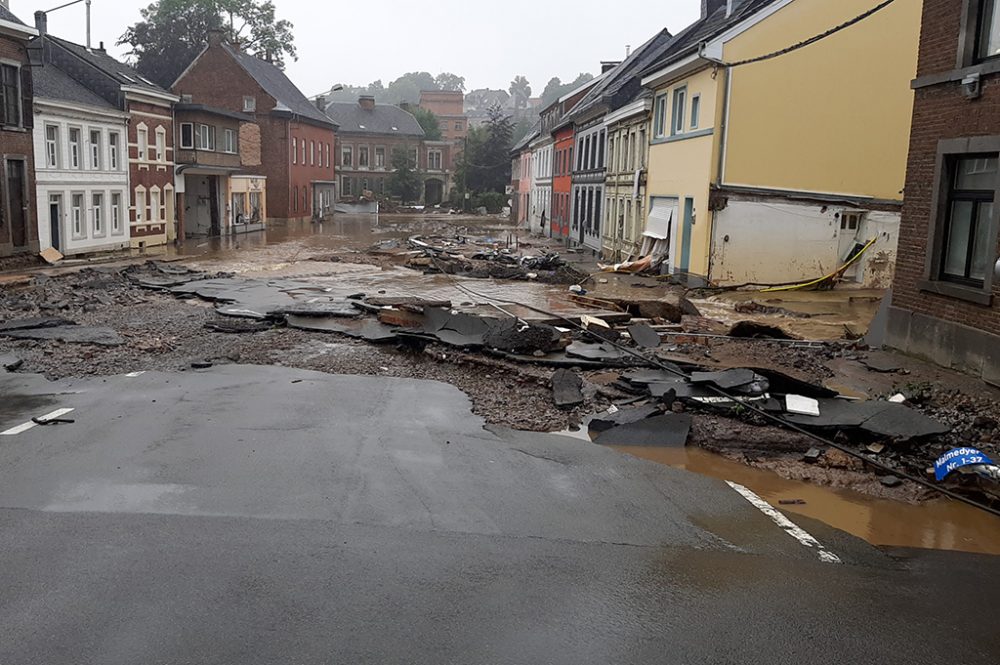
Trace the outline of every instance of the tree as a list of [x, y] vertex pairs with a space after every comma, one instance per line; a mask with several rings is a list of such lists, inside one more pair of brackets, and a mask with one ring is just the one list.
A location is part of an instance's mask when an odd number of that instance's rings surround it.
[[512, 145], [513, 126], [510, 117], [505, 114], [498, 103], [489, 110], [487, 122], [481, 127], [470, 129], [465, 150], [459, 159], [456, 171], [456, 180], [465, 184], [465, 189], [471, 192], [481, 193], [490, 191], [503, 193], [510, 182], [511, 168], [510, 152]]
[[416, 163], [410, 155], [410, 151], [408, 147], [394, 149], [390, 163], [393, 170], [387, 181], [387, 187], [390, 194], [398, 197], [405, 203], [419, 199], [421, 182], [416, 167]]
[[513, 97], [515, 102], [515, 108], [526, 108], [532, 92], [528, 80], [523, 76], [519, 75], [514, 78], [510, 85], [509, 90], [511, 97]]
[[204, 47], [209, 30], [224, 30], [227, 34], [227, 39], [250, 54], [270, 57], [279, 67], [283, 67], [285, 56], [296, 59], [297, 55], [290, 21], [276, 19], [274, 3], [269, 0], [158, 0], [140, 11], [141, 21], [129, 27], [117, 43], [131, 48], [126, 55], [133, 60], [138, 73], [168, 89]]
[[448, 72], [442, 72], [434, 79], [439, 89], [445, 91], [454, 91], [465, 92], [465, 80], [464, 78]]
[[437, 141], [442, 140], [442, 134], [439, 121], [436, 115], [430, 110], [419, 107], [412, 107], [409, 109], [420, 125], [424, 132], [426, 140]]
[[560, 77], [554, 77], [549, 80], [541, 95], [541, 105], [543, 108], [547, 107], [559, 99], [562, 95], [562, 83]]

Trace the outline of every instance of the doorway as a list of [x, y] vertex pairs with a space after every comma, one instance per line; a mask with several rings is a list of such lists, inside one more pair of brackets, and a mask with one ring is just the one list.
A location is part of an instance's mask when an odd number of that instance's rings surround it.
[[11, 242], [15, 249], [22, 248], [28, 245], [27, 190], [25, 161], [18, 159], [7, 160], [7, 190], [9, 197], [9, 211], [11, 223]]
[[50, 230], [51, 246], [55, 249], [61, 252], [63, 251], [61, 240], [61, 221], [62, 217], [61, 213], [62, 203], [62, 199], [61, 195], [50, 195], [49, 200], [49, 214]]

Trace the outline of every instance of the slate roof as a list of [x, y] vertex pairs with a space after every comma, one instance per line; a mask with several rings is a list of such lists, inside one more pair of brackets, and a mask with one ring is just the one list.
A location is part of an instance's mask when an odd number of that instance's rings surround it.
[[699, 45], [778, 0], [744, 0], [733, 12], [731, 16], [726, 17], [726, 7], [724, 3], [718, 9], [708, 16], [693, 23], [678, 34], [665, 53], [642, 71], [640, 76], [651, 74], [669, 64], [697, 51]]
[[534, 139], [540, 134], [540, 121], [535, 123], [526, 135], [516, 144], [512, 147], [511, 152], [512, 154], [516, 154], [520, 152]]
[[652, 63], [663, 56], [670, 48], [675, 39], [667, 29], [663, 29], [634, 51], [605, 77], [592, 87], [570, 112], [567, 116], [578, 116], [611, 98], [634, 79]]
[[105, 109], [118, 109], [101, 97], [79, 83], [52, 63], [47, 63], [43, 66], [34, 68], [32, 74], [35, 97], [62, 101]]
[[409, 136], [422, 138], [425, 134], [419, 123], [412, 114], [396, 106], [387, 104], [376, 104], [373, 110], [364, 109], [356, 102], [329, 102], [326, 107], [327, 115], [339, 124], [341, 133]]
[[171, 94], [166, 90], [140, 75], [136, 70], [112, 57], [105, 52], [97, 49], [88, 50], [86, 47], [46, 33], [44, 38], [60, 46], [82, 60], [86, 61], [96, 68], [123, 85], [146, 90], [153, 92]]
[[3, 20], [21, 25], [26, 25], [19, 19], [8, 9], [2, 5], [0, 5], [0, 20]]
[[277, 101], [276, 111], [288, 111], [303, 118], [327, 125], [337, 125], [335, 121], [319, 110], [277, 66], [251, 55], [240, 51], [227, 44], [223, 44], [223, 47], [265, 91]]

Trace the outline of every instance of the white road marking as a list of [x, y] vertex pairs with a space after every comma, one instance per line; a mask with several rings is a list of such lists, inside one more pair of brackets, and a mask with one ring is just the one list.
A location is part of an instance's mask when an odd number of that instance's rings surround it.
[[[20, 434], [38, 425], [33, 420], [0, 432], [0, 436], [8, 436]], [[62, 408], [38, 417], [39, 420], [48, 420], [60, 417], [73, 411], [73, 408]]]
[[145, 373], [145, 371], [135, 371], [137, 372], [133, 372], [125, 374], [125, 377], [130, 378], [135, 378]]
[[780, 512], [759, 496], [747, 488], [731, 481], [726, 481], [728, 485], [741, 495], [749, 502], [770, 518], [782, 529], [805, 546], [816, 550], [821, 561], [828, 563], [842, 563], [841, 559], [835, 554], [826, 549], [822, 544], [811, 535], [792, 522]]

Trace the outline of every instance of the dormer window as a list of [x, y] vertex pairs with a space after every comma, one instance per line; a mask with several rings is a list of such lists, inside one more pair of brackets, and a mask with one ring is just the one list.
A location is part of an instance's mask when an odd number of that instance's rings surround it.
[[243, 112], [248, 113], [252, 113], [256, 112], [256, 98], [252, 96], [243, 96]]

